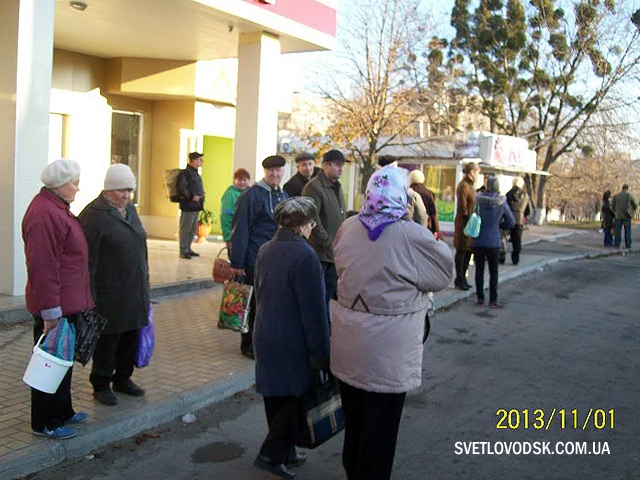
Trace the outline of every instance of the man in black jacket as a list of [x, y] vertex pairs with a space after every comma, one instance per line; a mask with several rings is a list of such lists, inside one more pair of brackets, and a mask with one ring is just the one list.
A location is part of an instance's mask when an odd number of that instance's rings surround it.
[[191, 249], [191, 244], [196, 233], [199, 212], [204, 209], [204, 192], [202, 180], [197, 168], [203, 165], [203, 154], [196, 152], [191, 152], [189, 155], [189, 162], [186, 168], [179, 174], [177, 184], [180, 197], [179, 201], [181, 212], [179, 228], [180, 258], [189, 259], [200, 255]]
[[525, 218], [530, 214], [529, 199], [527, 194], [522, 188], [524, 185], [524, 181], [520, 176], [513, 179], [512, 189], [506, 195], [507, 202], [513, 213], [516, 223], [512, 229], [510, 235], [513, 248], [511, 256], [513, 265], [518, 265], [521, 249], [521, 241], [524, 228]]
[[315, 156], [308, 152], [302, 152], [295, 157], [297, 173], [294, 175], [284, 184], [283, 189], [287, 193], [290, 198], [297, 196], [301, 196], [303, 187], [322, 170], [320, 168], [315, 166]]

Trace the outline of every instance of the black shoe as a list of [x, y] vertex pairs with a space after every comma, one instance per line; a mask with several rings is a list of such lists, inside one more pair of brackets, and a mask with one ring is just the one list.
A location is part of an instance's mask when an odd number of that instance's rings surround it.
[[188, 254], [192, 257], [199, 257], [200, 255], [201, 254], [191, 251]]
[[113, 386], [113, 390], [117, 392], [136, 397], [140, 397], [145, 395], [145, 390], [136, 385], [135, 383], [130, 380], [125, 381], [127, 382], [121, 383], [116, 383], [114, 382]]
[[181, 259], [191, 259], [191, 255], [187, 253], [181, 253], [180, 256]]
[[468, 290], [472, 288], [472, 285], [469, 284], [465, 278], [463, 281], [463, 283], [465, 290]]
[[272, 473], [282, 478], [289, 479], [294, 479], [296, 475], [288, 469], [285, 464], [275, 464], [270, 458], [263, 455], [258, 455], [254, 461], [254, 465], [258, 468]]
[[470, 289], [472, 288], [466, 281], [462, 282], [458, 280], [455, 280], [454, 283], [455, 288], [461, 290], [465, 291]]
[[114, 406], [118, 404], [118, 400], [114, 393], [109, 389], [105, 389], [107, 390], [94, 391], [93, 395], [96, 400], [101, 404], [109, 406]]
[[288, 468], [293, 468], [297, 467], [306, 462], [308, 458], [308, 454], [304, 452], [298, 452], [294, 454], [296, 455], [289, 456], [286, 461], [285, 466]]

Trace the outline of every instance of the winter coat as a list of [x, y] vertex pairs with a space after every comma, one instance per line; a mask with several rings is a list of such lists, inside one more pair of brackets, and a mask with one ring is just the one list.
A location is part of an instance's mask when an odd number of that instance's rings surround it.
[[[196, 169], [189, 165], [185, 169], [181, 171], [178, 177], [177, 184], [178, 191], [180, 195], [179, 205], [181, 210], [187, 212], [196, 212], [204, 209], [204, 192], [202, 179], [197, 169]], [[198, 201], [194, 201], [193, 197], [197, 195], [201, 196]]]
[[526, 217], [528, 217], [530, 213], [529, 200], [527, 193], [522, 189], [516, 186], [513, 186], [506, 195], [507, 202], [513, 214], [516, 224], [522, 226]]
[[237, 202], [239, 198], [245, 190], [241, 190], [233, 185], [230, 185], [223, 194], [221, 200], [221, 227], [224, 241], [229, 242], [231, 238], [232, 222], [236, 207]]
[[435, 199], [435, 195], [422, 184], [417, 183], [410, 185], [410, 188], [421, 196], [428, 216], [428, 221], [427, 226], [432, 233], [436, 233], [440, 231], [436, 200]]
[[606, 199], [608, 200], [603, 201], [601, 209], [602, 228], [608, 229], [613, 228], [615, 215], [611, 203], [611, 199]]
[[318, 206], [318, 215], [316, 219], [316, 226], [313, 230], [309, 239], [309, 242], [317, 253], [321, 262], [334, 263], [332, 244], [339, 227], [346, 218], [346, 209], [344, 195], [340, 182], [330, 180], [322, 170], [316, 177], [307, 183], [302, 192], [302, 195], [313, 198]]
[[43, 187], [33, 199], [27, 209], [22, 222], [22, 234], [25, 247], [27, 274], [27, 281], [25, 293], [26, 308], [31, 314], [40, 316], [47, 321], [74, 314], [93, 307], [93, 302], [90, 289], [87, 242], [77, 218], [70, 211], [69, 204], [50, 190]]
[[638, 207], [637, 201], [633, 195], [627, 191], [621, 191], [614, 196], [612, 200], [612, 208], [617, 219], [633, 218], [635, 212]]
[[92, 289], [96, 305], [96, 311], [106, 318], [108, 322], [103, 333], [112, 334], [136, 330], [147, 325], [150, 294], [146, 234], [134, 205], [130, 201], [126, 208], [127, 219], [123, 218], [116, 208], [110, 205], [101, 193], [97, 198], [85, 207], [79, 217], [85, 233], [89, 247], [89, 267]]
[[427, 229], [413, 222], [401, 220], [386, 226], [376, 241], [369, 240], [367, 232], [357, 215], [347, 219], [338, 231], [333, 245], [338, 279], [338, 300], [332, 315], [331, 336], [331, 371], [342, 381], [357, 388], [372, 392], [395, 393], [406, 392], [419, 386], [421, 382], [425, 316], [430, 303], [428, 292], [440, 291], [453, 280], [453, 259], [447, 243], [437, 241]]
[[[299, 173], [296, 173], [284, 184], [283, 189], [290, 197], [301, 196], [304, 186], [311, 180], [306, 178]], [[311, 179], [315, 178], [322, 169], [318, 167], [314, 167]]]
[[324, 279], [320, 263], [315, 252], [304, 238], [288, 230], [279, 230], [274, 237], [260, 248], [257, 259], [254, 284], [257, 305], [253, 335], [253, 344], [256, 362], [256, 390], [264, 396], [301, 396], [308, 387], [311, 376], [310, 359], [315, 356], [322, 363], [327, 361], [329, 356], [329, 331], [326, 311]]
[[481, 225], [480, 232], [477, 238], [473, 239], [473, 247], [488, 248], [499, 248], [501, 244], [501, 229], [512, 229], [516, 224], [515, 219], [506, 201], [506, 197], [497, 193], [491, 192], [476, 194], [475, 200], [479, 208], [479, 214], [481, 218]]
[[280, 189], [273, 189], [262, 180], [245, 191], [240, 197], [237, 202], [232, 224], [230, 260], [233, 268], [253, 270], [259, 249], [263, 244], [272, 239], [277, 229], [273, 216], [275, 205], [288, 198], [287, 194]]
[[470, 251], [473, 239], [464, 235], [463, 231], [469, 218], [475, 207], [475, 201], [476, 193], [473, 187], [473, 181], [466, 175], [459, 183], [456, 189], [456, 212], [454, 222], [454, 233], [453, 246], [457, 249]]
[[428, 217], [424, 203], [421, 196], [416, 192], [409, 188], [408, 194], [407, 213], [407, 217], [417, 223], [427, 228], [428, 221]]

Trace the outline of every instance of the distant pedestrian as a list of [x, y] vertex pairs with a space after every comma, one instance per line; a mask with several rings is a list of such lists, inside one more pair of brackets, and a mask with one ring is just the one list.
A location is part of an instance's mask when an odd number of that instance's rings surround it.
[[301, 195], [314, 199], [318, 209], [316, 225], [311, 234], [309, 241], [316, 252], [321, 263], [325, 280], [327, 309], [328, 316], [330, 299], [336, 299], [337, 281], [332, 244], [338, 229], [346, 217], [346, 207], [344, 195], [339, 179], [342, 175], [346, 159], [340, 150], [333, 149], [323, 154], [322, 170], [318, 175], [306, 184]]
[[192, 152], [188, 154], [189, 162], [186, 168], [179, 174], [177, 182], [177, 188], [180, 195], [179, 203], [181, 211], [179, 230], [180, 258], [185, 259], [190, 259], [200, 255], [192, 250], [191, 245], [195, 237], [199, 212], [204, 209], [204, 190], [202, 180], [198, 170], [203, 165], [203, 154], [196, 152]]
[[409, 173], [409, 180], [410, 188], [418, 194], [419, 194], [423, 202], [428, 217], [427, 226], [430, 231], [437, 237], [439, 237], [440, 231], [436, 199], [435, 194], [424, 185], [425, 177], [422, 171], [418, 170], [414, 170]]
[[237, 202], [242, 193], [249, 187], [251, 177], [249, 171], [243, 168], [237, 168], [233, 175], [233, 183], [224, 192], [221, 199], [221, 227], [224, 241], [228, 249], [231, 245], [231, 241], [232, 222], [236, 207]]
[[512, 187], [506, 195], [506, 199], [515, 219], [515, 224], [510, 233], [512, 248], [511, 258], [514, 265], [518, 264], [520, 259], [520, 255], [522, 248], [522, 238], [525, 222], [530, 213], [529, 198], [527, 193], [523, 190], [524, 182], [523, 177], [515, 177], [512, 183]]
[[321, 266], [316, 253], [306, 242], [315, 224], [317, 209], [314, 200], [304, 197], [295, 197], [279, 203], [275, 208], [274, 218], [279, 227], [274, 237], [260, 248], [255, 266], [255, 289], [257, 308], [253, 337], [256, 362], [256, 391], [263, 395], [269, 431], [254, 464], [283, 478], [293, 478], [294, 474], [289, 469], [306, 461], [307, 453], [296, 452], [294, 445], [297, 418], [302, 407], [301, 398], [310, 385], [312, 378], [319, 377], [322, 370], [329, 371], [329, 333], [326, 313], [324, 282]]
[[130, 196], [136, 187], [136, 180], [129, 166], [122, 164], [115, 164], [110, 166], [105, 177], [103, 190], [99, 196], [84, 208], [79, 217], [89, 245], [89, 271], [97, 312], [108, 320], [95, 348], [89, 380], [92, 385], [94, 398], [103, 405], [116, 405], [119, 401], [113, 391], [136, 397], [144, 396], [145, 391], [131, 380], [134, 370], [134, 365], [140, 331], [148, 322], [150, 295], [147, 243], [147, 236]]
[[322, 169], [316, 166], [315, 161], [315, 155], [309, 152], [302, 152], [295, 157], [295, 162], [297, 173], [294, 175], [284, 184], [283, 189], [287, 193], [290, 198], [297, 196], [301, 196], [304, 186], [322, 170]]
[[497, 299], [499, 256], [501, 241], [501, 224], [506, 229], [512, 229], [516, 224], [514, 217], [506, 201], [506, 197], [499, 194], [499, 183], [497, 178], [493, 177], [488, 179], [485, 192], [481, 192], [476, 195], [475, 200], [479, 208], [479, 214], [481, 218], [481, 226], [479, 236], [473, 240], [473, 251], [475, 262], [475, 276], [477, 303], [480, 306], [484, 305], [484, 267], [486, 259], [489, 266], [490, 286], [490, 300], [489, 307], [493, 309], [504, 307]]
[[[44, 186], [31, 202], [27, 209], [22, 222], [22, 234], [24, 243], [27, 272], [27, 282], [25, 292], [26, 309], [34, 317], [33, 332], [34, 343], [40, 336], [54, 329], [62, 317], [66, 318], [70, 323], [74, 323], [82, 311], [93, 308], [89, 276], [89, 266], [87, 242], [79, 221], [69, 209], [79, 189], [80, 165], [73, 160], [61, 159], [51, 163], [43, 170], [40, 178]], [[72, 405], [71, 390], [72, 366], [67, 372], [55, 393], [51, 394], [31, 388], [31, 426], [33, 434], [56, 440], [68, 439], [76, 435], [78, 430], [70, 426], [85, 421], [89, 416], [83, 412], [75, 412]]]
[[344, 443], [342, 461], [348, 479], [363, 480], [387, 480], [391, 476], [398, 432], [406, 393], [420, 386], [422, 375], [423, 339], [427, 311], [430, 305], [429, 292], [444, 289], [452, 279], [453, 260], [448, 245], [436, 240], [429, 231], [406, 218], [408, 192], [406, 174], [403, 169], [387, 166], [374, 173], [368, 183], [365, 202], [358, 215], [348, 218], [339, 229], [334, 242], [335, 260], [339, 278], [338, 300], [335, 306], [331, 337], [331, 371], [339, 380], [345, 423]]
[[[426, 208], [421, 196], [411, 188], [409, 186], [408, 191], [407, 217], [411, 220], [427, 228], [429, 218], [427, 213]], [[398, 167], [398, 158], [391, 155], [383, 155], [378, 157], [377, 162], [380, 168], [390, 165], [394, 167]]]
[[622, 191], [615, 195], [612, 200], [612, 206], [615, 216], [614, 224], [615, 228], [614, 247], [619, 248], [621, 244], [623, 226], [625, 233], [625, 247], [630, 249], [632, 244], [631, 221], [638, 207], [638, 204], [635, 198], [629, 191], [629, 186], [625, 183], [622, 187]]
[[469, 290], [471, 287], [466, 278], [467, 272], [471, 258], [472, 238], [466, 236], [463, 231], [471, 214], [474, 212], [476, 191], [475, 193], [474, 185], [480, 172], [478, 165], [472, 161], [464, 165], [463, 170], [464, 177], [459, 183], [456, 188], [456, 211], [454, 223], [454, 235], [453, 244], [456, 249], [455, 259], [456, 277], [454, 283], [455, 288], [462, 290]]
[[[280, 187], [286, 161], [282, 156], [274, 155], [265, 158], [262, 163], [264, 171], [264, 178], [247, 189], [240, 197], [237, 202], [232, 224], [230, 259], [232, 268], [244, 271], [245, 275], [244, 282], [254, 286], [255, 264], [259, 249], [263, 244], [272, 239], [277, 230], [277, 225], [274, 219], [274, 209], [282, 201], [289, 197]], [[254, 358], [252, 335], [256, 309], [255, 295], [251, 296], [248, 324], [249, 332], [241, 335], [241, 354], [249, 358]]]
[[611, 198], [612, 194], [610, 190], [606, 190], [602, 196], [601, 219], [601, 226], [604, 236], [604, 247], [609, 247], [613, 246], [613, 231], [615, 214], [612, 207]]

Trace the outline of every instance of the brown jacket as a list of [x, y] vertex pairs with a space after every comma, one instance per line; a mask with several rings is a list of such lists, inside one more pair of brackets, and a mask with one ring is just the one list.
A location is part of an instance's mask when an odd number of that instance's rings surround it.
[[466, 175], [460, 182], [456, 189], [456, 212], [454, 224], [454, 236], [453, 245], [457, 249], [470, 251], [473, 239], [464, 235], [463, 231], [470, 215], [473, 211], [475, 206], [475, 191], [473, 187], [473, 181]]

